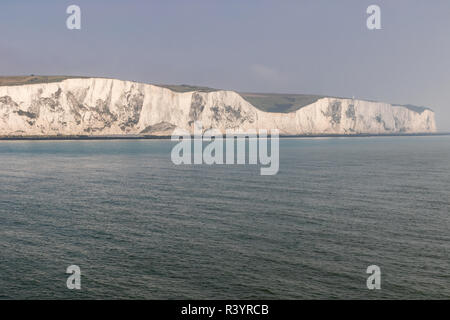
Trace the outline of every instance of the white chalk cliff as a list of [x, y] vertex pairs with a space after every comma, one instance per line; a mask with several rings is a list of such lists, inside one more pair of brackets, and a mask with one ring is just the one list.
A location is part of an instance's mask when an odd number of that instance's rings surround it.
[[0, 136], [102, 135], [170, 135], [175, 127], [192, 131], [194, 121], [201, 121], [203, 129], [214, 128], [224, 131], [228, 129], [279, 129], [281, 135], [418, 133], [436, 132], [434, 112], [428, 109], [417, 110], [403, 106], [359, 100], [327, 97], [318, 100], [295, 111], [287, 113], [264, 112], [252, 105], [239, 94], [232, 91], [194, 92], [177, 92], [158, 86], [127, 81], [99, 78], [74, 78], [59, 82], [10, 86], [0, 86]]

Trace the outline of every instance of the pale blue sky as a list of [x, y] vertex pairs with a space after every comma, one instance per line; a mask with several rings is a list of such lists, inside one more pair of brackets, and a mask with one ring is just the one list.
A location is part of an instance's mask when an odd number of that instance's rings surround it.
[[[47, 74], [102, 76], [153, 83], [192, 84], [241, 91], [295, 93], [312, 93], [337, 96], [346, 96], [397, 103], [429, 106], [435, 110], [439, 131], [450, 131], [450, 0], [421, 1], [415, 0], [375, 1], [357, 0], [274, 1], [210, 0], [151, 1], [137, 0], [23, 1], [2, 0], [0, 4], [0, 75]], [[371, 4], [378, 4], [381, 8], [382, 30], [369, 31], [366, 27], [366, 8]], [[66, 29], [66, 7], [71, 4], [78, 4], [82, 11], [82, 30]]]

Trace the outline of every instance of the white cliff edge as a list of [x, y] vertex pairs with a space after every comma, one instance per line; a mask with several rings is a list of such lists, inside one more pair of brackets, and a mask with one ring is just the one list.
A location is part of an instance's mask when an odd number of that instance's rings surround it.
[[362, 134], [423, 133], [431, 133], [436, 131], [434, 112], [428, 109], [418, 111], [402, 106], [360, 100], [326, 97], [290, 113], [263, 112], [252, 105], [237, 93], [232, 91], [194, 92], [176, 92], [160, 86], [112, 79], [96, 78], [74, 78], [59, 82], [12, 86], [0, 86], [0, 136], [95, 135], [99, 136], [122, 135], [170, 135], [176, 127], [192, 132], [194, 121], [201, 121], [203, 129], [216, 128], [223, 132], [227, 129], [241, 130], [256, 129], [278, 129], [281, 135]]

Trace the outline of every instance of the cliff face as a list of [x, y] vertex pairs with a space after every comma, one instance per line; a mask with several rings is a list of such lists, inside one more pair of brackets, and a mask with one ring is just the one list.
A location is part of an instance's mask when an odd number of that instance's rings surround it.
[[349, 99], [333, 98], [322, 98], [295, 111], [284, 113], [262, 112], [233, 91], [193, 92], [177, 92], [158, 86], [133, 82], [98, 78], [67, 79], [60, 82], [13, 86], [0, 86], [0, 135], [5, 136], [32, 135], [158, 135], [170, 135], [175, 126], [192, 132], [194, 121], [200, 121], [204, 129], [215, 128], [225, 131], [227, 129], [279, 129], [282, 135], [324, 134], [393, 133], [411, 133], [436, 132], [434, 112], [428, 109], [415, 110], [411, 108], [383, 103]]

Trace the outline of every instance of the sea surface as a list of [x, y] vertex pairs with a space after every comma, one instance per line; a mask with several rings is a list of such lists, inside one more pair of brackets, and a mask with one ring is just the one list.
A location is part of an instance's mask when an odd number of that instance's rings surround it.
[[[450, 136], [428, 137], [370, 137], [280, 140], [280, 169], [276, 176], [261, 176], [259, 165], [173, 165], [170, 154], [175, 143], [167, 140], [37, 141], [0, 141], [0, 299], [319, 299], [450, 299]], [[74, 264], [81, 268], [81, 290], [68, 290], [66, 268]], [[368, 290], [366, 268], [375, 264], [381, 268], [381, 290]]]

